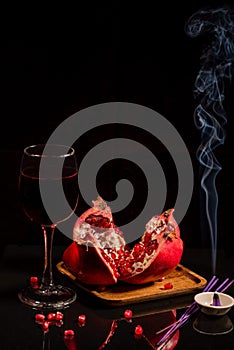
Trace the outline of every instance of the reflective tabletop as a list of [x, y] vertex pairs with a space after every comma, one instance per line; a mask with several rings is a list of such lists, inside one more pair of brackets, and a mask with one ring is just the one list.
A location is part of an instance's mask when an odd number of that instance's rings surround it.
[[[49, 314], [58, 312], [54, 310], [39, 310], [33, 309], [21, 303], [18, 298], [18, 292], [28, 281], [30, 277], [41, 270], [41, 247], [36, 245], [32, 246], [8, 245], [2, 251], [0, 270], [0, 287], [1, 297], [0, 301], [1, 319], [1, 350], [27, 350], [31, 349], [50, 350], [107, 349], [172, 349], [218, 349], [222, 347], [226, 349], [233, 349], [234, 341], [233, 323], [234, 319], [234, 307], [226, 315], [218, 317], [210, 317], [198, 311], [191, 316], [188, 321], [175, 332], [166, 344], [156, 347], [157, 343], [167, 330], [163, 330], [177, 320], [194, 301], [194, 293], [185, 294], [170, 298], [119, 306], [109, 306], [81, 289], [55, 268], [54, 276], [58, 283], [62, 283], [75, 289], [77, 296], [76, 301], [69, 307], [60, 311], [62, 315], [62, 320], [51, 320], [48, 330], [43, 329], [42, 322], [36, 319], [36, 314], [43, 314], [46, 319]], [[187, 266], [204, 277], [208, 280], [211, 276], [206, 260], [202, 259], [204, 251], [185, 250], [182, 262]], [[222, 257], [222, 253], [217, 275], [221, 281], [228, 276], [233, 278], [233, 258]], [[60, 261], [65, 246], [55, 246], [54, 253], [55, 263]], [[124, 313], [126, 309], [132, 310], [132, 319], [125, 319]], [[144, 334], [137, 336], [135, 332], [137, 326], [141, 326]], [[234, 284], [225, 292], [234, 297]], [[65, 331], [74, 332], [74, 336], [65, 336]], [[83, 317], [83, 322], [79, 322], [79, 316]]]

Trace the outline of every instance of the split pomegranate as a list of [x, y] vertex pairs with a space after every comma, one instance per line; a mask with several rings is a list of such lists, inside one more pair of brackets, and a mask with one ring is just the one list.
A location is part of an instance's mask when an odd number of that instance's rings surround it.
[[81, 215], [75, 224], [74, 228], [73, 237], [74, 242], [63, 252], [63, 260], [67, 268], [77, 279], [86, 284], [97, 285], [103, 285], [114, 284], [120, 281], [133, 284], [141, 284], [153, 282], [169, 273], [179, 264], [183, 250], [183, 242], [180, 237], [180, 230], [173, 216], [174, 209], [170, 209], [164, 212], [160, 215], [156, 215], [151, 218], [146, 225], [144, 233], [141, 238], [131, 244], [126, 244], [123, 233], [114, 223], [111, 210], [102, 198], [98, 197], [96, 201], [92, 201], [94, 205]]

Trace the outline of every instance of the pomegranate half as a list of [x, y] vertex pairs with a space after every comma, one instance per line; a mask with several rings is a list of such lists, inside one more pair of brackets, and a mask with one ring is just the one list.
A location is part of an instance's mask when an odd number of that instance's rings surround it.
[[123, 233], [114, 223], [112, 214], [110, 208], [102, 198], [98, 197], [96, 201], [93, 201], [93, 207], [84, 212], [78, 219], [74, 226], [73, 237], [73, 241], [63, 253], [63, 261], [66, 267], [77, 279], [83, 283], [91, 285], [107, 285], [114, 284], [120, 281], [132, 284], [143, 284], [153, 282], [169, 274], [179, 263], [181, 259], [183, 251], [183, 242], [180, 236], [180, 230], [173, 216], [174, 209], [165, 210], [161, 215], [154, 215], [148, 222], [145, 227], [145, 231], [141, 238], [131, 244], [126, 244]]

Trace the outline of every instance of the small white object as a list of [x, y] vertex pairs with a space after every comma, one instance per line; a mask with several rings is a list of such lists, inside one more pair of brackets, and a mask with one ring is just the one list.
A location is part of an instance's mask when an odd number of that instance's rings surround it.
[[213, 304], [214, 292], [202, 292], [195, 295], [194, 299], [197, 304], [202, 312], [208, 315], [219, 316], [221, 316], [225, 314], [231, 309], [234, 304], [234, 298], [231, 296], [227, 294], [219, 292], [215, 292], [219, 297], [221, 305], [219, 306], [215, 306], [211, 304]]

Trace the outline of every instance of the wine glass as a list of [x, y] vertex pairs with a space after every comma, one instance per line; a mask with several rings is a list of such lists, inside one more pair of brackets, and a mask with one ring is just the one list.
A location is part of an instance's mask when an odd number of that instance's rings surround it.
[[[76, 209], [79, 197], [78, 192], [78, 173], [76, 157], [74, 148], [64, 145], [54, 144], [38, 144], [29, 146], [24, 149], [21, 161], [18, 188], [20, 205], [24, 213], [29, 220], [41, 226], [42, 233], [44, 237], [44, 267], [42, 277], [39, 281], [33, 281], [18, 293], [20, 301], [34, 308], [49, 308], [60, 309], [66, 307], [76, 300], [76, 293], [70, 288], [55, 284], [53, 278], [52, 250], [54, 233], [57, 225], [69, 219], [74, 213]], [[66, 199], [67, 206], [63, 207], [62, 202], [58, 198], [58, 192], [61, 187]], [[49, 197], [52, 197], [53, 203], [52, 209], [48, 214]], [[49, 194], [48, 201], [45, 194]]]

